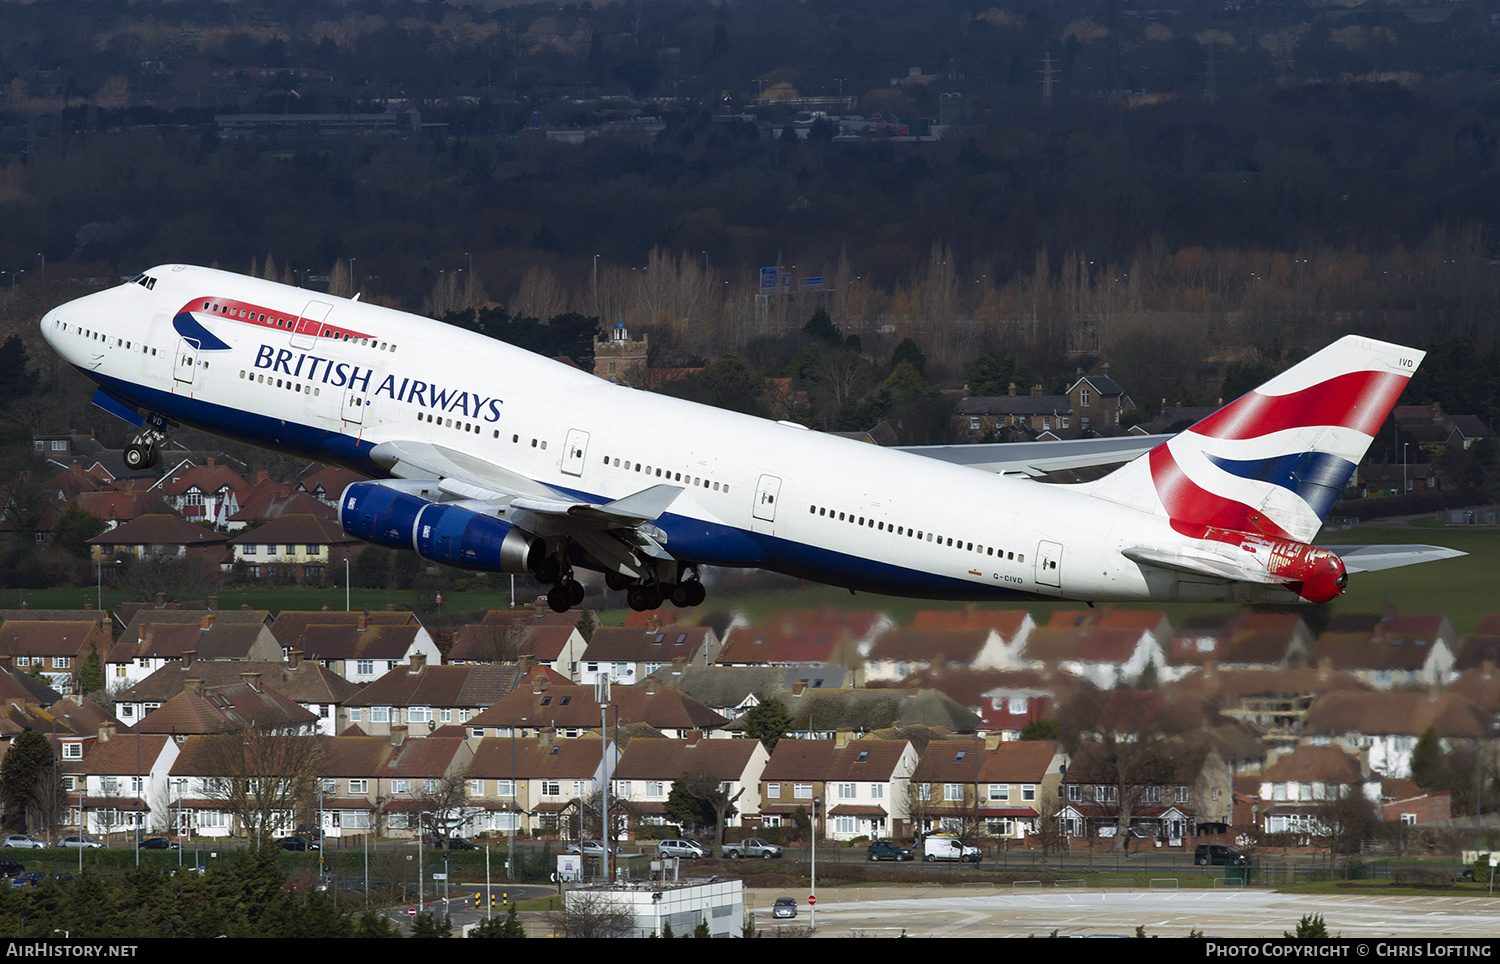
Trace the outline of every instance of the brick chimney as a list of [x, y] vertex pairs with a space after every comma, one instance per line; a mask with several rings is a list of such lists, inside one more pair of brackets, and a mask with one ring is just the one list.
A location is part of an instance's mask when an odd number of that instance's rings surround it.
[[368, 630], [368, 614], [367, 612], [360, 615], [357, 620], [357, 631], [364, 632]]
[[852, 740], [854, 735], [852, 730], [846, 729], [837, 729], [834, 734], [834, 739], [835, 747], [841, 749], [847, 747]]
[[303, 655], [303, 651], [294, 648], [287, 652], [288, 671], [295, 671], [299, 668]]
[[792, 689], [792, 697], [801, 697], [806, 688], [806, 681], [799, 681], [794, 683]]
[[180, 668], [184, 670], [189, 669], [192, 665], [196, 657], [196, 649], [188, 649], [181, 652], [181, 660], [182, 664]]
[[547, 689], [548, 679], [544, 676], [538, 676], [533, 679], [533, 686], [532, 691], [534, 695], [541, 694]]
[[204, 684], [201, 678], [194, 677], [185, 680], [185, 691], [195, 696], [202, 697], [204, 689]]
[[408, 673], [413, 675], [421, 673], [425, 667], [427, 657], [425, 654], [415, 653], [409, 657], [409, 666]]
[[158, 591], [155, 595], [155, 608], [160, 609], [165, 608], [166, 598], [166, 593], [162, 591]]
[[246, 684], [253, 690], [257, 692], [261, 692], [261, 687], [260, 683], [261, 677], [261, 673], [257, 672], [243, 672], [239, 674], [242, 681]]
[[686, 663], [686, 657], [682, 656], [674, 656], [672, 663], [672, 674], [679, 677], [684, 671]]
[[98, 730], [97, 742], [101, 744], [106, 743], [114, 736], [116, 729], [116, 724], [111, 722], [104, 722], [99, 725]]
[[217, 593], [209, 595], [207, 604], [209, 610], [217, 612], [219, 606]]
[[518, 658], [518, 677], [524, 677], [532, 666], [533, 657], [529, 655], [520, 655]]
[[683, 731], [683, 738], [687, 747], [696, 747], [703, 736], [703, 732], [700, 728]]
[[556, 738], [556, 730], [552, 727], [539, 727], [537, 731], [538, 746], [544, 748], [551, 746]]
[[645, 691], [647, 696], [654, 696], [657, 690], [657, 681], [653, 678], [648, 678], [645, 683]]
[[200, 619], [200, 629], [206, 631], [212, 627], [215, 617], [213, 613], [203, 615]]
[[996, 750], [1002, 741], [1000, 733], [995, 732], [985, 733], [984, 739], [985, 741], [985, 748], [988, 750]]
[[392, 746], [401, 746], [407, 737], [408, 733], [408, 727], [403, 724], [392, 724], [390, 728], [390, 738]]
[[86, 600], [84, 608], [88, 611], [92, 611], [94, 608], [94, 604], [92, 600]]

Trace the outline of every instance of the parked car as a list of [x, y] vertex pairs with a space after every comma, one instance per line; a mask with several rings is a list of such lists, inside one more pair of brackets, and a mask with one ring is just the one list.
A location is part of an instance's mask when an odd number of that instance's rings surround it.
[[1247, 862], [1245, 854], [1234, 847], [1228, 845], [1214, 844], [1201, 844], [1196, 847], [1195, 854], [1195, 863], [1200, 866], [1217, 865], [1241, 865]]
[[181, 844], [164, 837], [153, 837], [142, 840], [138, 846], [138, 849], [151, 850], [176, 850], [181, 849]]
[[912, 850], [890, 840], [878, 840], [871, 843], [867, 849], [867, 854], [870, 861], [888, 860], [893, 861], [914, 861], [914, 855]]
[[57, 847], [74, 848], [98, 849], [104, 846], [102, 842], [94, 838], [80, 835], [69, 835], [58, 841]]
[[39, 885], [48, 875], [44, 872], [40, 871], [29, 871], [12, 878], [10, 886], [14, 888], [21, 888], [35, 886]]
[[38, 838], [25, 834], [13, 834], [5, 837], [0, 846], [8, 848], [39, 849], [45, 849], [47, 846], [46, 842]]
[[780, 897], [775, 900], [772, 909], [772, 918], [779, 918], [788, 919], [797, 917], [797, 904], [795, 899], [790, 897]]
[[924, 860], [929, 862], [938, 861], [953, 861], [979, 863], [983, 854], [977, 847], [963, 843], [957, 836], [950, 834], [931, 834], [924, 837], [922, 841]]
[[729, 859], [734, 859], [746, 857], [759, 857], [765, 859], [780, 859], [783, 855], [783, 850], [781, 846], [769, 843], [757, 838], [748, 838], [736, 843], [726, 843], [722, 849], [722, 857]]
[[24, 872], [25, 870], [24, 866], [18, 862], [10, 858], [0, 857], [0, 878], [12, 878]]
[[[585, 840], [580, 843], [576, 842], [568, 844], [565, 852], [571, 854], [580, 854], [590, 857], [602, 857], [605, 852], [604, 844], [597, 840]], [[622, 852], [617, 845], [612, 852], [616, 854]]]
[[706, 852], [703, 847], [694, 841], [682, 839], [665, 839], [657, 842], [657, 852], [659, 857], [672, 857], [694, 859], [706, 857]]
[[478, 845], [461, 836], [453, 836], [448, 838], [447, 843], [448, 850], [459, 850], [464, 851], [480, 849]]
[[295, 835], [290, 835], [280, 838], [279, 842], [281, 847], [284, 851], [316, 851], [320, 849], [320, 844]]

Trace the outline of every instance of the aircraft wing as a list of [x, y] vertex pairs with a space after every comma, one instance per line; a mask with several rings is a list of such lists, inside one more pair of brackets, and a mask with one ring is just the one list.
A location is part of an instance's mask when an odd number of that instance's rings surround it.
[[539, 537], [569, 537], [601, 562], [635, 577], [641, 574], [638, 556], [664, 560], [672, 558], [661, 545], [665, 535], [650, 523], [660, 517], [683, 490], [681, 486], [658, 484], [612, 502], [593, 504], [494, 464], [435, 443], [414, 441], [390, 441], [376, 444], [371, 459], [401, 480], [436, 480], [439, 491], [486, 514], [491, 514]]
[[1464, 556], [1465, 552], [1445, 547], [1428, 545], [1367, 545], [1363, 546], [1333, 546], [1328, 548], [1343, 559], [1347, 572], [1352, 573], [1380, 571], [1425, 562]]
[[1034, 442], [900, 447], [902, 451], [995, 473], [1023, 474], [1035, 478], [1045, 477], [1049, 473], [1111, 466], [1128, 462], [1154, 448], [1171, 437], [1167, 434]]

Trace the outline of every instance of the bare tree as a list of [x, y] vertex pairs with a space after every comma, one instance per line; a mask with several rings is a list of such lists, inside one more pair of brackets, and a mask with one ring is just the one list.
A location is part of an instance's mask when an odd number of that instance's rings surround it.
[[324, 744], [316, 734], [316, 723], [298, 727], [257, 727], [238, 733], [200, 737], [205, 770], [204, 789], [207, 796], [225, 803], [237, 826], [254, 845], [262, 845], [279, 830], [294, 822], [299, 807], [310, 807], [314, 783], [324, 752]]
[[1041, 842], [1043, 858], [1047, 856], [1054, 847], [1061, 848], [1061, 835], [1062, 827], [1061, 812], [1064, 806], [1059, 794], [1047, 789], [1040, 792], [1036, 807], [1038, 815], [1036, 822], [1036, 832]]
[[467, 783], [462, 772], [456, 771], [436, 780], [429, 780], [424, 783], [424, 791], [416, 798], [425, 830], [444, 839], [451, 837], [475, 812], [468, 806]]
[[564, 909], [548, 913], [548, 921], [553, 931], [571, 938], [623, 938], [635, 936], [636, 919], [631, 911], [605, 894], [585, 889], [575, 889], [564, 894]]

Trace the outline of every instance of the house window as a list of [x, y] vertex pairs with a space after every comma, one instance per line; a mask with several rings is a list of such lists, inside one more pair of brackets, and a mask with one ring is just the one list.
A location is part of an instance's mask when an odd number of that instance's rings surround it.
[[390, 706], [371, 706], [371, 712], [370, 721], [378, 723], [386, 723], [390, 722]]
[[469, 794], [473, 797], [479, 797], [483, 796], [484, 790], [484, 782], [481, 778], [469, 781]]
[[1141, 798], [1142, 802], [1154, 804], [1161, 801], [1161, 787], [1150, 786], [1143, 789]]
[[961, 802], [963, 799], [963, 785], [959, 784], [944, 784], [944, 800], [950, 802], [956, 801]]
[[[1185, 804], [1189, 802], [1189, 792], [1187, 787], [1179, 785], [1175, 787], [1175, 791], [1174, 795], [1176, 804]], [[1217, 789], [1214, 792], [1214, 799], [1217, 799]]]
[[433, 718], [430, 706], [410, 706], [407, 711], [407, 718], [409, 723], [424, 723], [432, 721]]
[[781, 795], [781, 783], [767, 783], [767, 797], [771, 799], [779, 799]]
[[556, 797], [561, 795], [561, 786], [560, 781], [552, 780], [543, 780], [541, 783], [541, 794], [544, 796]]
[[370, 676], [374, 674], [374, 660], [365, 659], [356, 661], [356, 675], [361, 676]]
[[988, 798], [992, 801], [1009, 801], [1009, 785], [1005, 784], [990, 784], [988, 790]]
[[70, 668], [71, 658], [67, 657], [55, 656], [53, 659], [53, 669], [59, 669]]
[[661, 797], [666, 794], [664, 781], [646, 781], [646, 793], [648, 797]]
[[876, 783], [870, 784], [870, 797], [875, 800], [880, 800], [884, 798], [884, 784]]
[[1095, 801], [1102, 803], [1113, 803], [1116, 799], [1116, 788], [1112, 786], [1105, 786], [1101, 785], [1095, 787]]
[[391, 792], [394, 794], [410, 794], [411, 784], [409, 779], [397, 779], [391, 781]]
[[258, 551], [258, 545], [253, 543], [251, 544], [246, 544], [241, 547], [243, 555], [256, 555]]
[[854, 834], [858, 832], [858, 823], [857, 818], [851, 815], [838, 815], [835, 819], [835, 832], [841, 834]]
[[1067, 799], [1071, 802], [1081, 802], [1083, 799], [1083, 787], [1080, 785], [1069, 785], [1067, 788]]
[[855, 799], [857, 795], [855, 783], [840, 783], [838, 786], [838, 798], [846, 800]]
[[514, 796], [514, 785], [512, 780], [506, 779], [496, 780], [496, 797], [510, 797]]
[[362, 708], [356, 707], [351, 707], [349, 710], [349, 718], [350, 722], [362, 722]]
[[352, 794], [364, 794], [368, 792], [368, 781], [365, 779], [349, 779], [349, 792]]
[[69, 760], [82, 759], [83, 755], [83, 748], [81, 743], [72, 742], [62, 743], [62, 757]]
[[794, 785], [794, 798], [799, 799], [812, 799], [812, 785], [808, 783], [798, 783]]

